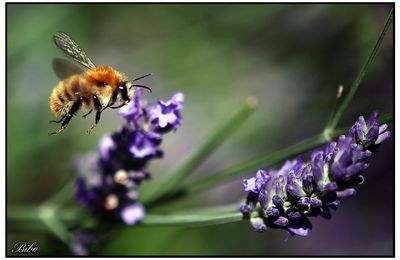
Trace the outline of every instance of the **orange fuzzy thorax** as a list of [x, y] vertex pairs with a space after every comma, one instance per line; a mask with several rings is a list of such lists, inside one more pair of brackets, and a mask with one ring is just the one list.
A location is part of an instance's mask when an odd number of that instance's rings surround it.
[[107, 85], [114, 86], [118, 85], [118, 83], [122, 82], [124, 79], [123, 75], [117, 71], [110, 67], [96, 67], [96, 68], [89, 70], [85, 73], [86, 79], [91, 83], [95, 85], [99, 85], [99, 83], [106, 83]]

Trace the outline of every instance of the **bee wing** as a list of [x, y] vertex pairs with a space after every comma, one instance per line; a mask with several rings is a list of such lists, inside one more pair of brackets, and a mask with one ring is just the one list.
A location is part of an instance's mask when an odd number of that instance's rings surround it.
[[61, 50], [68, 56], [75, 60], [77, 62], [89, 69], [91, 69], [95, 68], [95, 66], [93, 62], [87, 57], [85, 53], [82, 49], [71, 37], [66, 34], [62, 32], [56, 32], [53, 37], [55, 43], [57, 47]]
[[54, 58], [52, 63], [53, 69], [58, 78], [62, 80], [69, 77], [69, 76], [77, 74], [80, 74], [84, 72], [81, 68], [74, 64], [64, 59], [56, 58]]

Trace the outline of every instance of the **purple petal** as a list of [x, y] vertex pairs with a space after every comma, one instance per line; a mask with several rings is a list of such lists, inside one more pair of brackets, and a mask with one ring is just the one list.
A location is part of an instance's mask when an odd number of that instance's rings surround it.
[[306, 193], [305, 193], [300, 185], [288, 184], [286, 186], [287, 193], [288, 192], [291, 196], [296, 197], [301, 197], [306, 196]]
[[78, 203], [84, 206], [91, 207], [92, 205], [92, 201], [96, 200], [97, 196], [97, 195], [94, 190], [91, 189], [87, 187], [85, 181], [84, 182], [83, 178], [78, 178], [76, 182], [76, 189], [75, 198]]
[[388, 125], [386, 124], [382, 124], [379, 128], [379, 134], [381, 134], [387, 129]]
[[258, 201], [259, 201], [261, 206], [263, 207], [266, 206], [267, 195], [266, 195], [264, 190], [261, 190], [258, 197]]
[[301, 216], [300, 212], [293, 210], [291, 210], [287, 212], [287, 214], [288, 218], [293, 219], [299, 219]]
[[280, 209], [273, 207], [271, 207], [267, 209], [266, 214], [271, 217], [275, 217], [279, 216], [280, 211], [278, 210]]
[[266, 184], [271, 178], [271, 177], [266, 171], [262, 170], [258, 170], [256, 174], [256, 178], [261, 180], [263, 184]]
[[289, 220], [286, 218], [282, 216], [279, 216], [273, 223], [278, 226], [283, 227], [288, 225], [289, 224]]
[[298, 200], [297, 204], [298, 206], [303, 207], [308, 207], [310, 204], [310, 199], [307, 197], [302, 197]]
[[125, 119], [130, 120], [134, 120], [139, 113], [140, 111], [139, 104], [139, 100], [135, 98], [129, 102], [129, 103], [118, 110], [118, 116]]
[[374, 125], [378, 124], [378, 120], [379, 114], [377, 110], [376, 110], [374, 111], [373, 111], [368, 119], [367, 124], [368, 127], [372, 127]]
[[256, 186], [256, 178], [254, 177], [249, 179], [244, 179], [243, 182], [244, 190], [247, 191], [251, 191], [255, 193], [258, 193], [259, 191]]
[[121, 218], [125, 223], [129, 225], [133, 225], [137, 223], [145, 217], [145, 211], [144, 207], [140, 204], [135, 204], [133, 205], [127, 206], [122, 209], [120, 213]]
[[303, 180], [303, 187], [304, 191], [308, 194], [311, 194], [313, 192], [314, 188], [313, 181], [313, 177], [310, 175], [306, 176]]
[[358, 121], [357, 123], [359, 128], [362, 132], [366, 131], [367, 127], [367, 125], [363, 116], [360, 116]]
[[322, 207], [322, 205], [323, 205], [321, 200], [317, 198], [311, 198], [310, 201], [310, 203], [312, 207], [317, 208]]
[[250, 219], [250, 221], [251, 225], [255, 228], [256, 232], [265, 232], [267, 230], [267, 226], [264, 223], [263, 219], [259, 217], [254, 217]]
[[71, 250], [73, 255], [78, 256], [86, 256], [88, 252], [87, 253], [87, 248], [94, 238], [94, 237], [92, 234], [83, 232], [78, 232], [73, 235], [73, 238], [71, 244]]
[[114, 141], [110, 135], [105, 135], [100, 139], [99, 146], [99, 150], [102, 157], [107, 160], [109, 159], [109, 155], [110, 151], [111, 150], [116, 148], [116, 145]]
[[385, 132], [382, 134], [380, 134], [375, 142], [375, 144], [379, 144], [386, 140], [391, 136], [390, 132]]
[[369, 140], [376, 140], [378, 136], [379, 132], [379, 127], [376, 125], [375, 125], [371, 128], [370, 128], [368, 132], [365, 136], [366, 139]]
[[326, 192], [330, 192], [338, 190], [336, 189], [338, 188], [336, 183], [332, 182], [329, 183], [324, 186], [324, 191]]
[[296, 235], [303, 236], [307, 236], [308, 234], [309, 229], [301, 227], [299, 228], [288, 227], [288, 230], [290, 234], [290, 236]]
[[251, 209], [249, 205], [245, 204], [240, 206], [240, 210], [244, 217], [249, 217], [251, 212]]
[[348, 188], [350, 189], [346, 189], [342, 191], [337, 191], [336, 194], [338, 198], [344, 198], [354, 196], [356, 194], [356, 190], [353, 188]]
[[[150, 156], [156, 155], [157, 151], [156, 147], [158, 143], [158, 140], [157, 140], [152, 132], [145, 133], [141, 130], [136, 130], [133, 134], [133, 140], [129, 150], [134, 157], [140, 159]], [[157, 136], [159, 136], [158, 133]]]
[[358, 175], [360, 172], [368, 167], [368, 164], [361, 162], [360, 162], [352, 165], [347, 168], [347, 177], [350, 178], [355, 175]]
[[274, 195], [272, 199], [273, 202], [275, 206], [279, 208], [283, 207], [284, 202], [283, 200], [280, 196], [276, 195]]
[[179, 110], [183, 108], [184, 101], [184, 97], [183, 93], [179, 92], [176, 93], [171, 96], [171, 100], [173, 100], [177, 105], [177, 109]]

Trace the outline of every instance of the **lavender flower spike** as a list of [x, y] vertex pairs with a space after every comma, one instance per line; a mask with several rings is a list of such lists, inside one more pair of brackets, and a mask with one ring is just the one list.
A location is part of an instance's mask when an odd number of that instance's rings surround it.
[[[118, 115], [127, 121], [118, 131], [101, 137], [98, 147], [98, 152], [78, 157], [75, 163], [75, 167], [79, 175], [76, 185], [76, 201], [98, 217], [113, 221], [117, 220], [129, 225], [138, 224], [145, 216], [145, 209], [138, 201], [138, 188], [143, 180], [149, 176], [145, 169], [149, 160], [162, 157], [162, 152], [159, 148], [163, 135], [173, 129], [177, 130], [182, 120], [180, 112], [183, 108], [184, 97], [182, 93], [175, 93], [167, 102], [159, 101], [156, 106], [147, 105], [147, 102], [141, 99], [141, 90], [138, 89], [130, 103], [119, 110]], [[77, 243], [75, 247], [76, 251], [82, 251], [81, 243]]]
[[[262, 170], [258, 171], [255, 177], [243, 181], [244, 190], [249, 192], [245, 204], [241, 205], [240, 210], [245, 218], [250, 217], [250, 222], [257, 232], [262, 232], [270, 228], [278, 228], [286, 230], [290, 236], [296, 235], [305, 236], [312, 227], [308, 217], [319, 215], [326, 218], [330, 218], [330, 208], [336, 209], [342, 198], [356, 195], [355, 187], [364, 181], [362, 174], [369, 165], [366, 161], [381, 143], [390, 137], [390, 133], [386, 131], [387, 125], [379, 125], [377, 112], [373, 112], [366, 122], [362, 116], [358, 119], [347, 135], [340, 136], [337, 142], [332, 142], [326, 145], [324, 149], [312, 152], [310, 162], [303, 162], [300, 157], [293, 161], [287, 161], [279, 171], [273, 170], [268, 173]], [[251, 214], [254, 210], [257, 214]]]

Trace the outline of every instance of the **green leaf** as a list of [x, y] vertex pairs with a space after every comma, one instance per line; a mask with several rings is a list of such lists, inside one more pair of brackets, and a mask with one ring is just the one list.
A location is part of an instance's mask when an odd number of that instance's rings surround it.
[[245, 121], [254, 110], [257, 104], [257, 99], [254, 97], [247, 98], [245, 103], [233, 117], [222, 125], [215, 131], [212, 134], [194, 154], [176, 170], [166, 175], [161, 183], [152, 189], [153, 191], [142, 194], [142, 198], [141, 201], [146, 204], [150, 204], [154, 201], [168, 193], [181, 184], [183, 180], [197, 168], [217, 147], [239, 128], [238, 126]]

